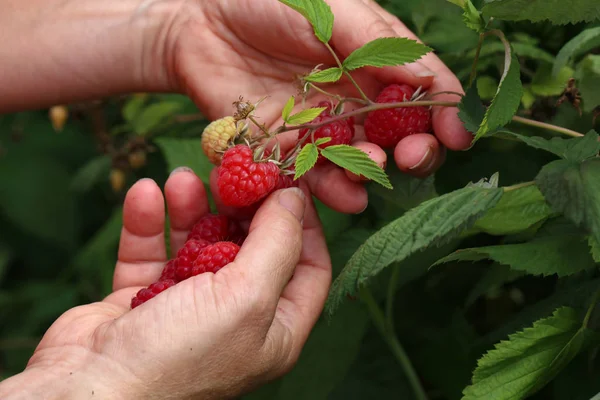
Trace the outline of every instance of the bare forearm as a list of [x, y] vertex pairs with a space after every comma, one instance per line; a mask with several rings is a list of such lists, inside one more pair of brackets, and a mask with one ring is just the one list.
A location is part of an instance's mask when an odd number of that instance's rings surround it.
[[2, 92], [0, 99], [0, 113], [39, 108], [61, 103], [99, 98], [119, 93], [138, 91], [160, 91], [169, 89], [160, 57], [161, 50], [161, 30], [167, 29], [166, 22], [175, 2], [168, 0], [0, 0], [0, 27], [0, 85]]

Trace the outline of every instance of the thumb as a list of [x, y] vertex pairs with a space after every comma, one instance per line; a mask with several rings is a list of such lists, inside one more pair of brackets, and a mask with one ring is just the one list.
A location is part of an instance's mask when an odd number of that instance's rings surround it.
[[290, 188], [283, 190], [277, 191], [268, 198], [258, 210], [251, 223], [248, 236], [231, 267], [238, 269], [245, 280], [254, 290], [259, 290], [268, 298], [278, 299], [291, 277], [298, 262], [302, 249], [303, 221], [306, 205], [306, 196], [299, 188]]

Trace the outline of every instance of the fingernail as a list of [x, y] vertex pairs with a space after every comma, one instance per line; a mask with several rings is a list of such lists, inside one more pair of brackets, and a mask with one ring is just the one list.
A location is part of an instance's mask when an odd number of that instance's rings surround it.
[[170, 174], [170, 176], [174, 175], [180, 172], [193, 172], [193, 170], [191, 168], [183, 166], [182, 166], [175, 168]]
[[362, 214], [368, 207], [369, 203], [368, 205], [368, 201], [364, 208], [360, 211], [355, 214], [357, 215]]
[[292, 213], [298, 220], [298, 221], [302, 222], [304, 216], [305, 208], [305, 196], [301, 189], [294, 187], [283, 190], [279, 196], [279, 201], [280, 205]]
[[407, 64], [403, 67], [417, 77], [422, 77], [420, 78], [428, 77], [432, 77], [437, 75], [431, 70], [423, 64], [419, 62], [415, 62], [413, 63]]
[[408, 169], [410, 170], [423, 169], [423, 167], [427, 166], [432, 162], [433, 158], [433, 151], [432, 149], [429, 145], [426, 152], [418, 163]]

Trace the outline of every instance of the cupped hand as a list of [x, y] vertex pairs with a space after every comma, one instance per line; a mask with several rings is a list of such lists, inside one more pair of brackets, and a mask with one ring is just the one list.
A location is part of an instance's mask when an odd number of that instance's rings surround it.
[[[295, 93], [294, 81], [297, 76], [308, 73], [316, 64], [335, 65], [332, 57], [324, 45], [316, 39], [308, 22], [299, 14], [275, 0], [258, 1], [242, 0], [229, 0], [216, 2], [195, 2], [191, 7], [196, 12], [187, 12], [182, 22], [174, 23], [176, 35], [171, 72], [176, 77], [180, 88], [193, 98], [204, 112], [212, 119], [234, 114], [232, 104], [240, 95], [249, 101], [255, 101], [265, 96], [270, 96], [261, 105], [256, 115], [268, 126], [273, 127], [280, 125], [281, 109], [289, 97]], [[457, 109], [433, 107], [433, 135], [423, 133], [407, 137], [398, 144], [394, 152], [395, 163], [403, 171], [419, 177], [428, 176], [444, 162], [445, 148], [460, 150], [470, 147], [471, 136], [466, 132], [457, 116]], [[371, 0], [328, 0], [335, 17], [334, 27], [331, 45], [342, 58], [347, 56], [355, 49], [376, 38], [397, 36], [418, 39], [400, 21]], [[381, 89], [391, 83], [406, 83], [416, 87], [421, 86], [430, 93], [450, 91], [462, 92], [461, 84], [451, 71], [433, 54], [429, 54], [417, 62], [400, 67], [366, 68], [355, 74], [356, 79], [369, 97], [373, 100]], [[362, 184], [352, 175], [332, 166], [315, 168], [306, 177], [311, 190], [319, 199], [338, 211], [354, 213], [362, 211], [367, 205], [367, 194]], [[362, 127], [358, 127], [354, 145], [365, 151], [381, 166], [386, 165], [386, 153], [379, 147], [365, 141]], [[328, 91], [358, 97], [356, 90], [346, 78], [336, 84], [327, 86]], [[433, 99], [442, 101], [458, 101], [457, 95], [440, 94]], [[314, 104], [323, 97], [318, 93], [309, 98], [308, 105]], [[288, 140], [297, 136], [296, 132], [286, 133]]]
[[[262, 205], [252, 220], [248, 236], [235, 261], [217, 272], [198, 275], [180, 283], [131, 311], [129, 306], [132, 296], [141, 288], [157, 280], [166, 262], [164, 199], [160, 189], [152, 180], [144, 179], [135, 184], [126, 195], [119, 253], [114, 278], [114, 292], [101, 302], [74, 308], [59, 318], [47, 332], [33, 355], [25, 372], [49, 369], [58, 382], [75, 382], [72, 387], [88, 395], [92, 390], [98, 398], [154, 398], [169, 399], [192, 398], [215, 399], [230, 398], [283, 374], [292, 367], [323, 307], [331, 279], [330, 260], [318, 217], [309, 198], [298, 188], [275, 192]], [[209, 211], [203, 183], [193, 173], [183, 170], [172, 174], [165, 186], [166, 202], [171, 225], [170, 238], [172, 251], [176, 251], [183, 245], [189, 230], [198, 218]], [[79, 398], [70, 393], [64, 398]]]

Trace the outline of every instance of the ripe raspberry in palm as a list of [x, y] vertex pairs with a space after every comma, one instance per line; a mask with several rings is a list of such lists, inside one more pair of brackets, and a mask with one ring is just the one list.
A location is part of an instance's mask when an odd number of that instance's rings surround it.
[[136, 295], [131, 301], [131, 309], [133, 309], [158, 295], [177, 283], [173, 280], [166, 280], [162, 281], [159, 281], [152, 284], [147, 288], [139, 290]]
[[201, 239], [213, 243], [227, 239], [229, 235], [229, 219], [223, 215], [209, 214], [200, 218], [193, 227], [188, 235], [188, 239]]
[[241, 247], [232, 242], [218, 242], [203, 249], [198, 256], [194, 263], [192, 275], [197, 275], [208, 272], [216, 273], [219, 270], [228, 264], [234, 261]]
[[210, 162], [216, 165], [220, 164], [223, 152], [227, 150], [231, 142], [235, 137], [237, 133], [235, 121], [233, 117], [230, 116], [211, 122], [203, 131], [201, 143], [203, 151], [207, 156]]
[[[333, 145], [350, 144], [354, 135], [354, 118], [351, 117], [343, 120], [339, 120], [323, 126], [315, 130], [313, 134], [315, 141], [321, 138], [330, 137], [331, 139], [329, 142], [319, 145], [319, 148], [325, 148]], [[324, 101], [317, 103], [317, 107], [325, 107], [326, 109], [314, 120], [310, 123], [313, 124], [322, 123], [334, 117], [331, 113], [333, 105], [329, 102]], [[301, 140], [310, 131], [307, 129], [300, 129], [298, 135], [298, 140]], [[323, 163], [328, 160], [319, 155], [318, 163]], [[311, 142], [309, 138], [303, 146]]]
[[177, 260], [173, 259], [168, 261], [163, 270], [159, 279], [159, 281], [172, 280], [176, 280], [175, 274], [176, 268], [176, 261]]
[[211, 243], [202, 239], [193, 239], [187, 241], [185, 244], [177, 253], [176, 262], [175, 277], [178, 282], [186, 279], [191, 276], [193, 264], [203, 248], [208, 247]]
[[[364, 124], [365, 132], [367, 139], [371, 142], [385, 148], [393, 148], [399, 141], [408, 136], [417, 133], [428, 133], [431, 129], [431, 114], [429, 108], [425, 107], [400, 107], [402, 108], [386, 109], [373, 111], [368, 114]], [[415, 93], [414, 89], [408, 85], [392, 84], [383, 90], [376, 99], [376, 103], [392, 103], [410, 101]]]
[[248, 206], [257, 202], [268, 195], [276, 185], [280, 171], [278, 166], [271, 162], [264, 160], [255, 161], [252, 149], [245, 145], [236, 145], [225, 152], [217, 172], [218, 175], [217, 182], [220, 198], [225, 206], [242, 207]]

